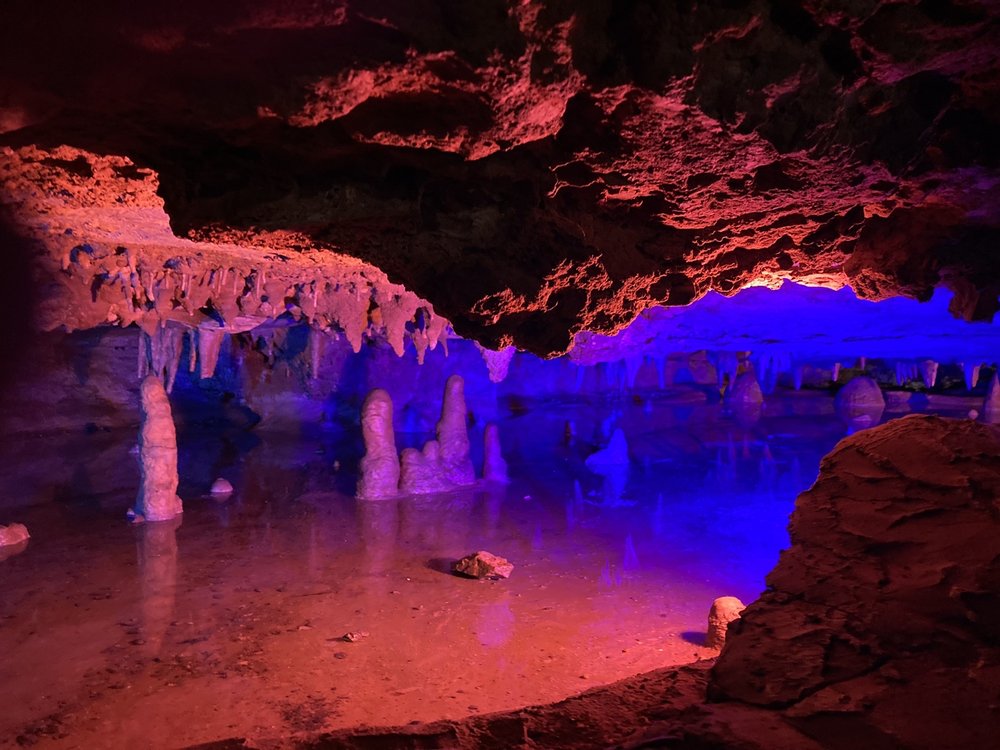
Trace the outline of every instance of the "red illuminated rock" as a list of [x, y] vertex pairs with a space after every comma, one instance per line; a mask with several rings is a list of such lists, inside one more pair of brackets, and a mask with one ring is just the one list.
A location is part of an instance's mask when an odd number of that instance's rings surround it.
[[1000, 85], [993, 34], [1000, 9], [980, 0], [958, 3], [864, 3], [850, 13], [823, 3], [706, 3], [682, 11], [668, 3], [432, 2], [423, 4], [278, 2], [185, 4], [168, 19], [147, 4], [100, 8], [45, 0], [14, 5], [5, 16], [0, 61], [0, 195], [27, 238], [40, 244], [40, 322], [46, 327], [121, 324], [218, 313], [229, 330], [290, 311], [324, 328], [335, 327], [357, 343], [370, 326], [397, 348], [433, 346], [445, 320], [495, 351], [513, 343], [541, 354], [565, 351], [577, 331], [614, 332], [652, 304], [683, 305], [713, 289], [725, 293], [786, 278], [823, 286], [851, 285], [863, 298], [927, 297], [938, 284], [955, 290], [954, 314], [986, 320], [997, 310], [1000, 159], [996, 139]]
[[29, 539], [29, 534], [27, 528], [22, 524], [15, 523], [5, 526], [0, 526], [0, 547], [19, 545]]
[[509, 578], [514, 566], [506, 559], [485, 551], [477, 551], [453, 563], [452, 570], [462, 575], [475, 578], [489, 578], [493, 579], [502, 578]]

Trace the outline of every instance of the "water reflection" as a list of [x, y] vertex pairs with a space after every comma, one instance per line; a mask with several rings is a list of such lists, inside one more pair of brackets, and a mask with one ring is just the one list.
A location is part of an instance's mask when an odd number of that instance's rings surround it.
[[166, 633], [174, 616], [177, 586], [178, 550], [176, 531], [181, 526], [183, 515], [168, 521], [146, 523], [136, 527], [137, 554], [141, 596], [140, 609], [140, 630], [144, 651], [150, 656], [158, 656], [162, 651]]

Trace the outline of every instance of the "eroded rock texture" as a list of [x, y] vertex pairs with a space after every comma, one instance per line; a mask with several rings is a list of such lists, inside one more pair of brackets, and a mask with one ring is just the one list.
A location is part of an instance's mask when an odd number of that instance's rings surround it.
[[815, 750], [833, 748], [945, 750], [993, 746], [1000, 729], [1000, 431], [972, 421], [909, 416], [846, 438], [824, 461], [816, 484], [798, 498], [791, 524], [792, 545], [768, 577], [768, 590], [731, 624], [719, 659], [642, 675], [553, 704], [462, 720], [401, 728], [349, 730], [300, 744], [318, 748], [601, 748], [740, 748], [746, 750]]
[[200, 326], [203, 314], [231, 329], [285, 310], [356, 337], [373, 325], [401, 347], [404, 334], [425, 347], [443, 320], [494, 349], [511, 343], [543, 354], [564, 351], [578, 330], [613, 331], [652, 304], [684, 305], [712, 288], [727, 293], [787, 277], [817, 285], [850, 285], [863, 297], [928, 296], [936, 284], [956, 290], [953, 312], [966, 318], [987, 319], [997, 310], [1000, 90], [997, 5], [983, 0], [833, 4], [754, 0], [728, 3], [509, 1], [305, 0], [174, 4], [169, 14], [146, 2], [101, 6], [48, 0], [12, 0], [0, 28], [0, 191], [25, 235], [45, 247], [39, 266], [43, 325], [77, 327], [183, 314]]

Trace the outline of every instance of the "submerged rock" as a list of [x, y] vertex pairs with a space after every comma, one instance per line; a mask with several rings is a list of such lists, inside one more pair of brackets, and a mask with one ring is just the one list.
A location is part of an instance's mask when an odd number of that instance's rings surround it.
[[214, 495], [224, 495], [231, 494], [234, 489], [232, 484], [224, 478], [219, 477], [215, 480], [211, 486], [210, 493]]
[[0, 547], [11, 546], [17, 545], [28, 540], [30, 536], [27, 529], [23, 524], [14, 523], [7, 526], [0, 526]]
[[505, 579], [509, 577], [514, 567], [508, 560], [486, 551], [477, 551], [453, 563], [452, 570], [457, 573], [470, 577], [477, 578]]
[[708, 627], [705, 642], [705, 646], [709, 648], [721, 649], [726, 639], [727, 632], [730, 622], [737, 619], [746, 606], [740, 599], [730, 596], [716, 598], [712, 605], [708, 617]]

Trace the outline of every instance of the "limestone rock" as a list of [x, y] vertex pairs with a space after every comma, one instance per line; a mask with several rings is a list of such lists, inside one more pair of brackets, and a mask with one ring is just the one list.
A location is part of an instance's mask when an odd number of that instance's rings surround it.
[[0, 547], [17, 545], [29, 539], [29, 534], [27, 528], [22, 524], [14, 523], [7, 526], [0, 526]]
[[215, 480], [211, 486], [210, 493], [214, 495], [226, 495], [231, 494], [234, 490], [233, 486], [229, 481], [221, 477]]
[[150, 374], [143, 380], [141, 388], [141, 399], [143, 418], [139, 441], [139, 453], [142, 475], [139, 493], [134, 508], [134, 515], [148, 521], [164, 521], [173, 519], [183, 511], [181, 499], [176, 495], [178, 482], [176, 433], [168, 398], [163, 384], [156, 375]]
[[746, 406], [763, 404], [764, 397], [759, 383], [754, 372], [748, 370], [738, 375], [727, 392], [726, 401], [733, 405]]
[[477, 551], [453, 563], [452, 570], [457, 573], [470, 577], [477, 578], [505, 579], [509, 577], [514, 567], [508, 560], [485, 551]]
[[376, 499], [394, 496], [399, 492], [400, 466], [395, 443], [393, 423], [393, 407], [391, 398], [385, 390], [375, 389], [367, 397], [362, 407], [361, 425], [366, 452], [359, 465], [359, 476], [356, 494], [359, 499]]
[[866, 376], [857, 376], [850, 381], [837, 392], [835, 399], [835, 408], [839, 417], [853, 430], [869, 427], [878, 423], [885, 411], [885, 400], [879, 385], [873, 378]]
[[706, 647], [711, 648], [721, 649], [726, 639], [727, 630], [730, 622], [738, 618], [746, 606], [740, 599], [730, 596], [723, 596], [713, 601], [708, 617], [708, 625], [705, 643]]

